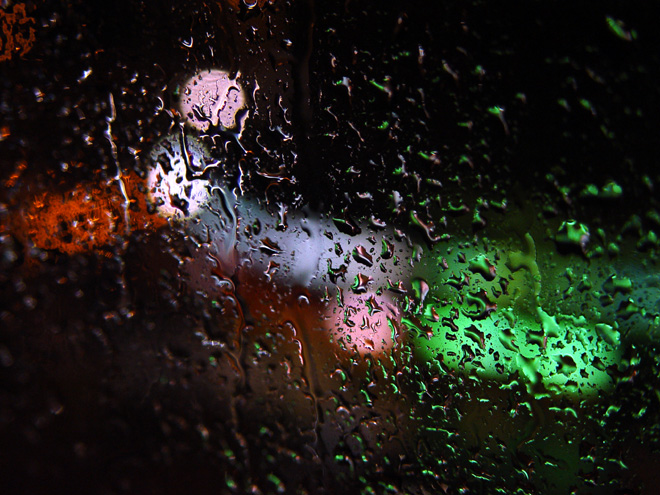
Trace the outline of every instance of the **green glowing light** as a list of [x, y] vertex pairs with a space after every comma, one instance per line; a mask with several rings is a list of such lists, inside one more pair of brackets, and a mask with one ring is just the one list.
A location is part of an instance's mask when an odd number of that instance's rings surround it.
[[[580, 399], [597, 396], [601, 391], [611, 390], [615, 382], [609, 372], [621, 364], [621, 335], [616, 321], [604, 321], [599, 311], [576, 315], [543, 306], [543, 275], [537, 259], [536, 245], [531, 235], [525, 234], [525, 249], [521, 251], [509, 249], [507, 255], [498, 257], [481, 252], [477, 247], [467, 247], [451, 259], [446, 259], [447, 251], [439, 251], [436, 261], [420, 268], [420, 274], [431, 288], [422, 298], [422, 290], [415, 290], [417, 299], [423, 301], [416, 315], [403, 318], [402, 323], [414, 337], [413, 352], [417, 358], [441, 369], [464, 373], [468, 376], [499, 381], [507, 388], [517, 381], [526, 385], [528, 392], [536, 398], [559, 395]], [[585, 276], [570, 266], [555, 270], [547, 277], [554, 285], [560, 273], [569, 286], [566, 292], [579, 301], [590, 287], [603, 287], [605, 293], [628, 293], [634, 288], [631, 279], [620, 276], [611, 276], [596, 286], [592, 283], [582, 285]], [[575, 221], [574, 231], [566, 232], [567, 237], [578, 243], [589, 230]], [[436, 270], [438, 262], [448, 264], [443, 271]], [[622, 311], [634, 311], [626, 305], [624, 300]], [[578, 290], [573, 290], [579, 280]]]
[[436, 161], [436, 152], [427, 153], [420, 151], [419, 153], [418, 151], [418, 156], [428, 161]]
[[590, 238], [590, 234], [587, 226], [576, 221], [572, 220], [562, 223], [555, 238], [558, 244], [572, 245], [583, 248]]
[[389, 93], [388, 89], [385, 86], [378, 83], [372, 80], [370, 80], [369, 83], [381, 91], [387, 93]]
[[629, 42], [637, 39], [637, 33], [634, 29], [629, 31], [625, 29], [625, 24], [620, 20], [612, 18], [614, 17], [606, 16], [606, 21], [611, 32], [621, 39]]

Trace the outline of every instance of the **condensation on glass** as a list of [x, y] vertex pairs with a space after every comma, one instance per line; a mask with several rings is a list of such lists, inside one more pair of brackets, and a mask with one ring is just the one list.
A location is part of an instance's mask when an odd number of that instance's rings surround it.
[[471, 2], [460, 6], [299, 0], [219, 1], [207, 2], [5, 2], [0, 4], [0, 181], [0, 291], [0, 471], [13, 492], [206, 493], [654, 493], [658, 469], [660, 292], [656, 150], [658, 35], [644, 9], [572, 6], [565, 12], [537, 3], [517, 12]]

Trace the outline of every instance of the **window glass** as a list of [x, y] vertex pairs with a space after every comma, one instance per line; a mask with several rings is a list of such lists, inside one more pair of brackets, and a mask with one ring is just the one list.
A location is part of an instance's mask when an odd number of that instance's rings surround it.
[[96, 1], [0, 1], [0, 455], [2, 484], [12, 493], [409, 493], [655, 493], [660, 469], [660, 309], [658, 173], [659, 50], [652, 9], [610, 4], [527, 4], [286, 0]]

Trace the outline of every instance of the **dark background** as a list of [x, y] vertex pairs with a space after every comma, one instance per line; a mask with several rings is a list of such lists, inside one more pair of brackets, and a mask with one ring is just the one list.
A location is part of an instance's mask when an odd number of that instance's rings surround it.
[[[10, 131], [0, 142], [1, 218], [6, 227], [24, 199], [41, 191], [69, 190], [79, 183], [95, 183], [114, 177], [118, 171], [107, 137], [110, 93], [117, 109], [112, 129], [122, 172], [143, 171], [150, 146], [177, 124], [175, 87], [199, 68], [221, 67], [240, 74], [247, 90], [260, 86], [242, 141], [246, 153], [223, 130], [209, 130], [223, 139], [211, 151], [226, 164], [223, 180], [234, 184], [242, 165], [249, 193], [301, 207], [307, 204], [334, 216], [359, 217], [371, 214], [408, 229], [411, 210], [432, 221], [444, 206], [506, 199], [520, 210], [585, 219], [615, 236], [631, 216], [658, 207], [652, 184], [658, 184], [659, 47], [656, 10], [648, 3], [592, 2], [486, 2], [278, 1], [262, 9], [232, 8], [224, 2], [119, 1], [24, 2], [37, 36], [30, 52], [0, 63], [0, 125]], [[223, 336], [235, 322], [232, 315], [214, 313], [210, 303], [182, 290], [174, 259], [187, 249], [181, 232], [150, 236], [134, 235], [126, 248], [115, 247], [110, 257], [97, 253], [75, 256], [26, 250], [19, 236], [4, 228], [0, 282], [0, 491], [11, 493], [171, 493], [212, 491], [220, 493], [369, 493], [401, 492], [414, 493], [488, 493], [521, 486], [529, 493], [549, 493], [550, 480], [542, 474], [528, 480], [529, 459], [511, 452], [511, 469], [499, 467], [500, 458], [479, 458], [478, 449], [453, 454], [436, 444], [419, 449], [412, 426], [402, 426], [380, 445], [403, 444], [403, 455], [331, 470], [331, 457], [316, 459], [309, 451], [310, 438], [277, 398], [263, 407], [259, 393], [242, 385], [231, 369], [214, 368], [195, 334], [201, 326]], [[605, 402], [579, 409], [580, 456], [592, 463], [576, 484], [579, 493], [653, 493], [660, 461], [657, 452], [657, 356], [651, 347], [636, 351], [641, 363], [613, 400], [621, 409], [602, 424]], [[612, 179], [622, 186], [626, 195], [612, 203], [576, 199], [589, 182], [601, 187]], [[622, 40], [607, 26], [608, 15], [636, 31], [636, 40]], [[275, 171], [293, 179], [273, 187], [259, 172]], [[446, 457], [448, 466], [430, 476], [429, 461]], [[445, 384], [434, 389], [434, 399], [441, 402], [453, 388]], [[497, 474], [488, 483], [473, 476], [482, 469]], [[17, 181], [6, 182], [22, 162], [28, 165]], [[392, 191], [401, 193], [402, 205], [392, 208]], [[503, 107], [506, 126], [491, 110]], [[450, 219], [450, 228], [476, 229]]]

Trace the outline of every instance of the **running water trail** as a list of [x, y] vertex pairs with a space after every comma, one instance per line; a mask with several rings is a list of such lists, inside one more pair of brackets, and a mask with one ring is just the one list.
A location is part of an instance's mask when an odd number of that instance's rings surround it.
[[116, 110], [113, 93], [109, 93], [110, 116], [106, 117], [107, 128], [105, 132], [106, 138], [110, 145], [111, 153], [116, 169], [116, 174], [113, 178], [117, 181], [123, 200], [122, 206], [124, 227], [124, 233], [122, 241], [119, 245], [119, 253], [118, 260], [120, 264], [120, 280], [122, 288], [120, 299], [122, 308], [127, 308], [128, 304], [128, 295], [127, 291], [125, 263], [124, 257], [128, 248], [128, 242], [130, 234], [130, 215], [129, 211], [130, 201], [120, 163], [118, 157], [117, 148], [112, 130], [112, 126], [116, 119]]

